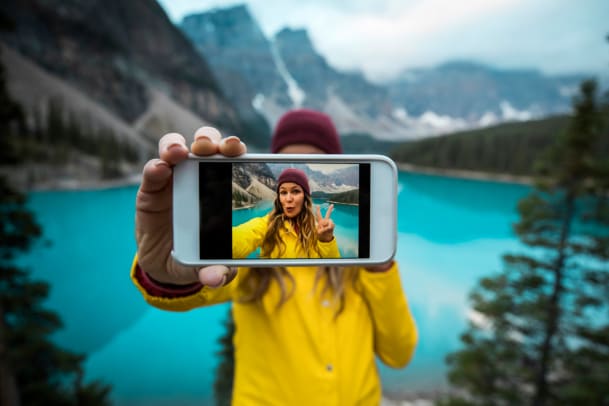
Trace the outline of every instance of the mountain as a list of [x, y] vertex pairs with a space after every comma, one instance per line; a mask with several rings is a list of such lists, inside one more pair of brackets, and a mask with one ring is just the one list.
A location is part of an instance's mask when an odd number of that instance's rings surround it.
[[231, 101], [226, 97], [204, 58], [177, 27], [173, 25], [157, 2], [153, 0], [118, 1], [86, 0], [11, 0], [0, 3], [0, 19], [7, 22], [11, 29], [0, 33], [0, 41], [2, 48], [2, 62], [6, 69], [7, 85], [13, 98], [23, 106], [30, 122], [48, 114], [50, 102], [61, 104], [66, 116], [75, 117], [87, 128], [109, 129], [141, 150], [144, 156], [153, 156], [159, 136], [169, 131], [179, 131], [189, 138], [200, 125], [213, 125], [228, 133], [246, 134], [243, 139], [254, 146], [260, 139], [268, 143], [269, 127], [243, 118]]
[[[406, 70], [396, 78], [382, 83], [372, 83], [358, 72], [342, 72], [332, 67], [316, 49], [306, 30], [285, 28], [276, 33], [273, 38], [267, 38], [245, 4], [228, 8], [219, 8], [185, 17], [179, 26], [201, 53], [209, 56], [210, 65], [226, 94], [246, 114], [253, 109], [261, 113], [272, 127], [283, 112], [293, 107], [308, 107], [324, 111], [332, 116], [342, 136], [359, 134], [358, 148], [349, 152], [368, 152], [387, 148], [387, 142], [404, 141], [465, 129], [482, 127], [508, 121], [522, 121], [570, 111], [570, 99], [584, 75], [553, 77], [534, 70], [503, 70], [467, 61], [455, 61], [427, 69]], [[366, 145], [361, 145], [362, 136]]]
[[281, 105], [289, 103], [286, 85], [278, 71], [269, 40], [265, 37], [257, 23], [250, 14], [246, 6], [237, 6], [231, 8], [219, 10], [213, 10], [209, 12], [185, 17], [181, 24], [181, 28], [200, 52], [206, 57], [229, 97], [236, 102], [239, 107], [245, 110], [253, 108], [252, 101], [258, 92], [275, 97], [274, 102]]
[[[321, 170], [315, 165], [297, 165], [298, 168], [304, 171], [307, 177], [312, 194], [317, 192], [328, 193], [335, 193], [347, 191], [359, 187], [359, 175], [355, 166], [351, 166], [334, 170], [329, 174]], [[292, 163], [274, 163], [271, 168], [273, 175], [277, 178], [284, 169], [296, 166]]]
[[245, 4], [186, 16], [179, 26], [201, 53], [207, 56], [211, 67], [228, 97], [237, 105], [243, 114], [247, 114], [252, 108], [260, 112], [272, 127], [284, 112], [293, 107], [307, 107], [324, 111], [332, 116], [341, 134], [356, 133], [368, 133], [379, 139], [403, 138], [408, 136], [408, 128], [392, 116], [392, 107], [388, 92], [384, 88], [368, 82], [361, 74], [340, 72], [332, 68], [315, 49], [306, 31], [286, 29], [280, 31], [271, 39], [266, 38]]
[[233, 209], [239, 208], [248, 207], [262, 200], [273, 200], [276, 195], [276, 180], [269, 166], [265, 163], [250, 163], [237, 164], [233, 165], [232, 170], [232, 193]]
[[418, 117], [441, 129], [443, 127], [450, 131], [457, 129], [485, 126], [507, 121], [524, 121], [571, 111], [571, 97], [576, 93], [579, 83], [587, 77], [583, 75], [557, 76], [547, 76], [536, 70], [502, 70], [469, 61], [452, 61], [430, 69], [412, 69], [404, 71], [399, 77], [386, 83], [394, 105], [399, 109], [402, 116]]

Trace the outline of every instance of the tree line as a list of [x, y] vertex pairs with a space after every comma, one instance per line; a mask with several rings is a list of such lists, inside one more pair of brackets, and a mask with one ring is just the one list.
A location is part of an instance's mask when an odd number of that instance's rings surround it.
[[[562, 115], [533, 121], [509, 123], [487, 128], [465, 131], [401, 144], [391, 149], [388, 153], [396, 162], [448, 170], [453, 169], [522, 176], [532, 176], [536, 173], [535, 164], [542, 154], [556, 142], [559, 135], [566, 130], [571, 120], [570, 115]], [[602, 139], [598, 146], [599, 152], [609, 155], [609, 141]], [[605, 123], [605, 128], [609, 130], [609, 124]], [[605, 112], [609, 113], [605, 105]]]
[[122, 163], [133, 164], [140, 162], [140, 151], [123, 136], [119, 136], [111, 129], [92, 125], [93, 120], [87, 120], [86, 116], [77, 116], [67, 111], [60, 99], [49, 99], [43, 111], [39, 109], [28, 118], [20, 105], [13, 101], [11, 108], [15, 117], [2, 135], [3, 148], [0, 154], [3, 163], [17, 161], [21, 164], [42, 163], [58, 166], [62, 166], [77, 160], [80, 156], [84, 155], [97, 158], [100, 165], [100, 178], [105, 179], [118, 177], [123, 175], [121, 168]]

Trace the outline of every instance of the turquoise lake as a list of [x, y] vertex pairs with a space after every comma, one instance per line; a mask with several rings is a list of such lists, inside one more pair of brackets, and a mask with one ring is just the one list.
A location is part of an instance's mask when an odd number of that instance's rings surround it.
[[[181, 313], [160, 311], [147, 305], [130, 281], [129, 271], [135, 250], [134, 233], [134, 205], [136, 186], [113, 189], [32, 193], [29, 202], [43, 228], [44, 238], [21, 262], [32, 270], [33, 278], [47, 280], [52, 287], [47, 307], [59, 313], [65, 326], [55, 337], [58, 343], [72, 350], [86, 354], [86, 375], [88, 379], [99, 379], [112, 385], [112, 399], [116, 405], [200, 405], [213, 403], [212, 390], [218, 338], [224, 331], [223, 322], [230, 307], [223, 305]], [[414, 359], [406, 369], [394, 370], [379, 365], [385, 391], [390, 394], [446, 388], [444, 356], [459, 347], [459, 336], [467, 324], [468, 306], [467, 295], [478, 279], [502, 268], [501, 255], [519, 250], [520, 246], [512, 231], [512, 225], [517, 219], [516, 202], [530, 192], [528, 186], [406, 173], [400, 173], [398, 203], [398, 259], [403, 284], [419, 329], [420, 339]]]

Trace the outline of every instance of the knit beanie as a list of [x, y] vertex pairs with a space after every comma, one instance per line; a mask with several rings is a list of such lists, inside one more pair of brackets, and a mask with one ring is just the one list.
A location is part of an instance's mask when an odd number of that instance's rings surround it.
[[301, 186], [306, 194], [310, 196], [310, 190], [308, 180], [306, 174], [301, 170], [294, 168], [288, 168], [282, 171], [278, 179], [277, 186], [277, 190], [279, 190], [280, 185], [287, 182], [292, 182], [297, 184]]
[[306, 109], [290, 110], [281, 117], [276, 126], [272, 137], [271, 146], [271, 152], [276, 153], [284, 147], [293, 144], [303, 144], [312, 145], [319, 148], [329, 154], [338, 154], [342, 153], [342, 149], [339, 136], [335, 127], [331, 119], [328, 115], [317, 111]]

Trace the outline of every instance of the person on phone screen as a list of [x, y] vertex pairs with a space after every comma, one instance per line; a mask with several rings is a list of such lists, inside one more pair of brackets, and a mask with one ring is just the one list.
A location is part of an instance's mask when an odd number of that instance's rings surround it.
[[232, 228], [232, 252], [234, 258], [245, 258], [258, 248], [261, 248], [260, 257], [265, 258], [336, 258], [340, 257], [338, 246], [333, 234], [335, 226], [330, 216], [334, 205], [329, 206], [324, 217], [321, 214], [320, 206], [316, 206], [315, 214], [308, 179], [304, 171], [294, 168], [286, 168], [280, 174], [277, 180], [277, 194], [271, 211], [267, 216], [255, 218]]
[[[144, 166], [142, 182], [136, 198], [136, 229], [137, 251], [131, 270], [131, 278], [147, 302], [158, 308], [175, 311], [185, 311], [232, 300], [232, 312], [236, 328], [233, 340], [235, 351], [235, 369], [232, 402], [236, 405], [377, 405], [381, 402], [381, 383], [375, 357], [390, 367], [400, 368], [408, 364], [414, 352], [418, 338], [415, 322], [409, 308], [396, 262], [392, 261], [382, 266], [358, 269], [354, 267], [321, 267], [229, 268], [220, 264], [201, 268], [188, 267], [175, 262], [172, 257], [171, 179], [173, 166], [186, 158], [189, 151], [181, 134], [171, 133], [162, 137], [159, 143], [160, 159], [151, 160]], [[273, 134], [271, 149], [273, 153], [343, 153], [339, 137], [331, 120], [327, 115], [313, 110], [301, 109], [287, 112], [278, 122]], [[236, 157], [246, 152], [246, 146], [236, 137], [222, 138], [218, 130], [205, 126], [195, 133], [191, 151], [198, 155], [222, 154]]]

